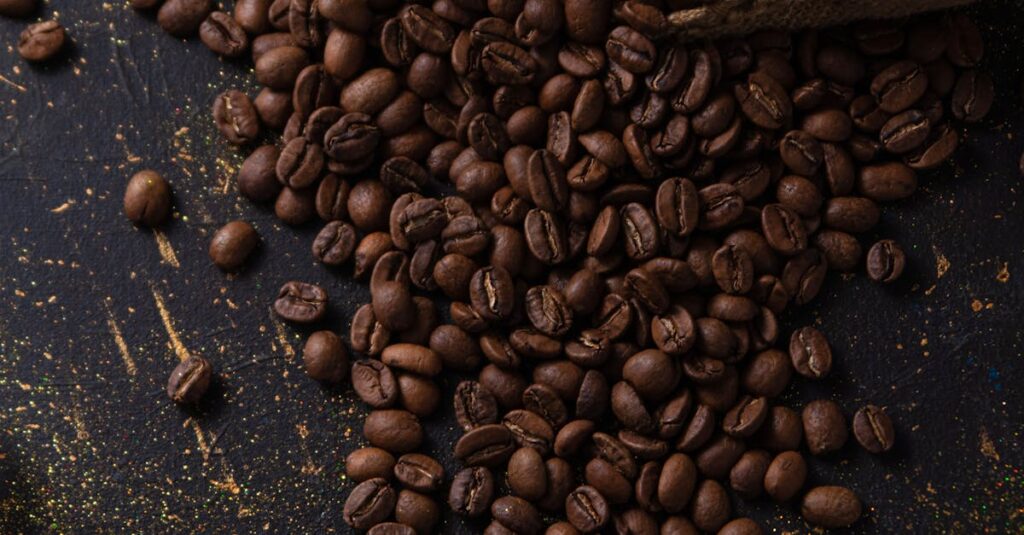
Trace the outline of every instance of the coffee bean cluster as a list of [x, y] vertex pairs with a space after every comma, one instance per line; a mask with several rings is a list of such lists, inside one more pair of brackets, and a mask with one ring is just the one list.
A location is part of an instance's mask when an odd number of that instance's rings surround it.
[[[684, 44], [671, 32], [665, 13], [687, 2], [649, 0], [435, 0], [430, 6], [389, 0], [237, 0], [232, 14], [214, 11], [209, 0], [165, 0], [156, 21], [173, 36], [197, 34], [212, 51], [230, 58], [250, 53], [262, 90], [255, 98], [233, 89], [216, 98], [212, 117], [228, 143], [253, 149], [238, 174], [238, 190], [291, 225], [323, 220], [311, 254], [326, 266], [369, 282], [372, 299], [352, 317], [348, 351], [337, 334], [324, 330], [311, 335], [302, 356], [310, 377], [335, 383], [350, 378], [357, 396], [371, 408], [362, 431], [370, 445], [349, 455], [345, 472], [355, 483], [341, 514], [351, 527], [377, 535], [435, 533], [445, 504], [457, 515], [483, 519], [488, 534], [663, 533], [760, 534], [758, 524], [732, 514], [732, 497], [796, 503], [808, 523], [827, 528], [852, 525], [862, 514], [861, 500], [844, 486], [806, 487], [807, 455], [834, 456], [853, 436], [868, 452], [881, 453], [894, 447], [894, 427], [882, 408], [868, 404], [849, 422], [840, 404], [821, 398], [796, 411], [778, 400], [793, 381], [828, 377], [834, 358], [825, 334], [807, 325], [786, 335], [777, 318], [788, 306], [807, 304], [819, 294], [828, 272], [864, 271], [882, 284], [898, 280], [907, 261], [898, 243], [882, 239], [864, 253], [860, 237], [877, 226], [883, 205], [914, 194], [921, 172], [945, 163], [960, 142], [954, 121], [977, 122], [987, 114], [993, 99], [993, 80], [978, 68], [984, 51], [979, 29], [960, 13], [799, 33], [765, 31], [743, 38]], [[422, 453], [423, 424], [443, 401], [436, 377], [445, 372], [461, 376], [452, 401], [462, 434], [450, 451], [461, 467], [449, 476], [437, 460]], [[328, 308], [328, 293], [318, 286], [292, 280], [283, 286], [272, 307], [281, 318], [298, 323], [317, 323]], [[215, 237], [210, 256], [225, 269], [237, 269], [252, 246], [251, 230], [234, 224], [232, 235]], [[447, 297], [451, 304], [443, 318], [428, 295]], [[187, 384], [168, 393], [189, 401]], [[139, 8], [155, 8], [160, 2], [137, 0]]]

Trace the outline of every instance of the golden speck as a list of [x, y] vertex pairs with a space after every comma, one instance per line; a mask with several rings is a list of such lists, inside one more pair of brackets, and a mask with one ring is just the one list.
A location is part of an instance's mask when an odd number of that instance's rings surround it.
[[982, 425], [980, 432], [980, 451], [984, 456], [996, 461], [1000, 461], [1000, 456], [993, 442], [989, 436], [986, 428]]
[[1005, 283], [1009, 281], [1010, 275], [1007, 262], [1003, 262], [996, 276], [996, 280], [1001, 283]]
[[951, 267], [951, 263], [936, 246], [932, 246], [933, 252], [936, 258], [936, 270], [937, 278], [941, 279], [948, 271]]
[[971, 303], [971, 307], [974, 312], [977, 313], [981, 311], [982, 310], [984, 305], [981, 301], [977, 299], [973, 299]]

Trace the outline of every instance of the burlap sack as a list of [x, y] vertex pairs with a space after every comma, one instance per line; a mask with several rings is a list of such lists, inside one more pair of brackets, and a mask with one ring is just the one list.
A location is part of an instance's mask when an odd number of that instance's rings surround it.
[[763, 29], [795, 29], [830, 26], [859, 20], [901, 17], [926, 11], [946, 8], [968, 4], [975, 0], [709, 0], [706, 5], [677, 11], [669, 15], [670, 24], [686, 39], [748, 34]]

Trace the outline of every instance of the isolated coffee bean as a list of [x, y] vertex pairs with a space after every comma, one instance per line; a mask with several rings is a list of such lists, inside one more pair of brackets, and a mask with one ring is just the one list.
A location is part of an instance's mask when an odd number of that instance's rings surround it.
[[980, 121], [988, 114], [994, 100], [994, 85], [992, 79], [987, 73], [970, 70], [961, 74], [955, 85], [952, 96], [951, 107], [955, 118], [971, 123]]
[[209, 388], [213, 375], [212, 366], [205, 358], [193, 355], [180, 362], [172, 372], [168, 380], [166, 390], [168, 395], [176, 404], [192, 404], [198, 402]]
[[50, 20], [29, 25], [20, 35], [17, 45], [18, 54], [26, 60], [34, 62], [41, 62], [52, 58], [62, 49], [66, 40], [66, 33], [63, 27], [56, 21]]
[[303, 350], [303, 362], [307, 374], [313, 379], [330, 383], [337, 383], [341, 381], [347, 376], [349, 369], [347, 352], [340, 338], [331, 331], [317, 331], [308, 338]]
[[892, 240], [881, 240], [873, 245], [869, 250], [867, 256], [867, 271], [869, 278], [877, 282], [890, 283], [899, 278], [903, 271], [906, 263], [905, 255], [901, 247]]
[[856, 412], [853, 419], [852, 428], [855, 439], [867, 451], [878, 454], [888, 451], [893, 447], [895, 440], [895, 434], [891, 420], [882, 408], [872, 405], [866, 405]]
[[821, 486], [810, 490], [804, 497], [801, 504], [801, 512], [804, 518], [812, 524], [826, 528], [836, 528], [847, 527], [853, 524], [860, 518], [862, 510], [861, 502], [853, 492], [847, 488], [836, 486]]
[[243, 221], [233, 221], [218, 230], [212, 239], [209, 248], [209, 255], [214, 264], [225, 271], [237, 271], [245, 262], [259, 243], [259, 236], [251, 224]]
[[160, 226], [168, 217], [171, 211], [171, 190], [166, 180], [157, 172], [150, 170], [143, 170], [133, 175], [126, 186], [123, 202], [123, 209], [126, 216], [134, 223], [152, 227]]

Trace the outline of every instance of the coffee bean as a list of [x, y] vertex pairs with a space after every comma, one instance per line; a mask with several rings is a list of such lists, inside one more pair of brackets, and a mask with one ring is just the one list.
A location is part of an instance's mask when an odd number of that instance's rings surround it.
[[525, 500], [531, 501], [538, 500], [543, 497], [547, 490], [547, 475], [544, 461], [539, 452], [533, 448], [525, 447], [517, 450], [510, 459], [508, 465], [508, 481], [510, 489], [515, 495]]
[[346, 523], [356, 529], [364, 530], [382, 522], [392, 514], [397, 500], [397, 494], [384, 478], [374, 478], [362, 482], [353, 489], [346, 500], [343, 511], [343, 517]]
[[290, 90], [293, 86], [301, 71], [309, 65], [310, 61], [307, 52], [297, 46], [279, 46], [269, 50], [262, 54], [255, 64], [255, 72], [257, 81], [266, 86], [279, 90]]
[[397, 379], [389, 367], [377, 360], [365, 359], [354, 362], [352, 369], [352, 378], [353, 388], [361, 400], [375, 408], [385, 408], [393, 406], [398, 400], [399, 394]]
[[394, 453], [404, 453], [417, 449], [422, 442], [423, 438], [423, 430], [416, 416], [407, 411], [390, 409], [382, 409], [371, 411], [364, 422], [363, 433], [367, 440], [373, 445]]
[[280, 152], [276, 146], [270, 145], [264, 145], [253, 151], [243, 163], [237, 175], [237, 181], [239, 192], [249, 199], [255, 202], [265, 202], [275, 198], [281, 190], [281, 185], [276, 178], [276, 165]]
[[769, 129], [778, 129], [790, 121], [792, 113], [792, 105], [784, 88], [774, 79], [764, 73], [754, 73], [748, 76], [746, 83], [737, 85], [735, 89], [735, 95], [745, 115], [758, 126]]
[[731, 514], [729, 499], [723, 487], [715, 480], [703, 480], [695, 489], [690, 507], [690, 517], [697, 528], [703, 531], [714, 532], [727, 523]]
[[409, 38], [422, 48], [436, 54], [444, 54], [451, 49], [455, 36], [453, 29], [446, 21], [424, 6], [412, 5], [401, 10], [399, 17], [403, 30]]
[[971, 70], [963, 72], [957, 81], [953, 91], [951, 106], [953, 114], [957, 119], [972, 123], [982, 120], [988, 114], [994, 100], [994, 87], [992, 79], [987, 73]]
[[307, 375], [316, 380], [331, 383], [337, 383], [343, 380], [347, 375], [349, 366], [347, 352], [339, 337], [331, 331], [317, 331], [308, 338], [303, 350], [303, 361]]
[[155, 171], [149, 170], [144, 170], [133, 175], [126, 186], [123, 203], [125, 215], [134, 223], [152, 227], [156, 227], [162, 224], [168, 217], [171, 211], [171, 190], [165, 179]]
[[448, 503], [454, 513], [471, 518], [477, 517], [488, 511], [493, 499], [495, 484], [493, 474], [485, 467], [472, 467], [460, 470], [453, 479], [450, 489]]
[[575, 528], [586, 533], [596, 531], [606, 525], [610, 517], [610, 509], [608, 503], [597, 489], [591, 486], [584, 485], [571, 492], [565, 502], [566, 517]]
[[821, 486], [810, 490], [804, 497], [801, 504], [801, 512], [805, 520], [815, 525], [826, 528], [836, 528], [847, 527], [853, 524], [860, 518], [862, 510], [861, 502], [853, 492], [845, 487], [833, 486]]
[[213, 108], [213, 114], [216, 125], [224, 137], [232, 144], [241, 145], [253, 142], [259, 134], [259, 120], [256, 110], [248, 96], [237, 90], [229, 90], [216, 98]]
[[328, 301], [327, 292], [321, 287], [303, 282], [291, 281], [283, 285], [273, 306], [275, 313], [286, 320], [297, 323], [313, 323], [320, 320], [326, 313]]
[[780, 253], [786, 255], [792, 255], [807, 248], [807, 231], [798, 215], [788, 208], [780, 204], [771, 204], [764, 207], [761, 213], [761, 224], [764, 235], [771, 247]]
[[157, 22], [162, 29], [169, 34], [176, 37], [187, 37], [196, 33], [204, 20], [212, 9], [212, 3], [208, 0], [166, 0], [160, 8], [157, 14]]
[[792, 171], [800, 175], [813, 176], [824, 161], [824, 155], [821, 144], [810, 134], [802, 130], [792, 130], [785, 135], [781, 141], [779, 151], [784, 162]]
[[248, 49], [249, 41], [246, 31], [232, 16], [220, 11], [214, 11], [209, 14], [199, 27], [199, 34], [203, 43], [213, 52], [226, 57], [237, 57], [241, 55]]
[[808, 404], [803, 410], [802, 417], [804, 433], [809, 450], [814, 455], [822, 455], [841, 449], [848, 437], [846, 420], [837, 404], [828, 400], [817, 400]]
[[730, 487], [738, 494], [746, 499], [753, 499], [759, 497], [765, 490], [764, 479], [773, 458], [770, 454], [762, 450], [747, 450], [737, 461], [730, 470], [729, 477]]
[[20, 35], [17, 46], [18, 54], [27, 61], [40, 62], [48, 60], [55, 56], [62, 48], [66, 39], [66, 33], [63, 27], [56, 21], [50, 20], [29, 25]]
[[172, 372], [168, 380], [166, 390], [168, 395], [176, 404], [193, 404], [199, 401], [209, 388], [213, 375], [212, 366], [205, 358], [193, 355], [180, 362]]
[[431, 492], [440, 488], [444, 481], [444, 469], [440, 463], [434, 459], [423, 454], [409, 453], [400, 457], [395, 464], [393, 469], [395, 478], [405, 486], [419, 492]]
[[889, 283], [895, 281], [902, 273], [906, 263], [904, 251], [894, 240], [881, 240], [871, 247], [867, 255], [867, 274], [873, 281]]
[[550, 449], [554, 439], [554, 431], [550, 424], [540, 416], [527, 410], [517, 409], [506, 414], [502, 420], [503, 425], [509, 429], [516, 444], [522, 447], [530, 447], [536, 449], [543, 454], [547, 453]]
[[348, 477], [358, 483], [375, 478], [389, 479], [392, 475], [394, 466], [396, 462], [394, 457], [385, 450], [374, 447], [364, 447], [353, 451], [348, 455], [345, 461], [345, 472]]
[[764, 477], [764, 488], [768, 495], [777, 502], [784, 502], [788, 501], [797, 495], [803, 486], [807, 473], [807, 465], [800, 453], [793, 451], [788, 451], [779, 454], [773, 459], [768, 467]]
[[259, 237], [252, 225], [243, 221], [233, 221], [218, 230], [211, 241], [209, 249], [209, 255], [214, 264], [226, 271], [237, 271], [245, 262], [259, 243]]
[[652, 69], [657, 58], [657, 50], [653, 42], [641, 33], [627, 26], [618, 26], [609, 33], [605, 45], [605, 49], [610, 59], [630, 72], [638, 74], [644, 74]]
[[918, 110], [910, 110], [894, 116], [882, 126], [879, 135], [884, 148], [894, 154], [901, 154], [909, 152], [920, 146], [929, 136], [931, 125], [929, 119]]
[[494, 467], [506, 462], [516, 448], [512, 433], [507, 426], [499, 424], [484, 424], [473, 428], [461, 437], [454, 446], [454, 456], [468, 466], [483, 466]]
[[356, 245], [356, 236], [354, 228], [349, 224], [338, 221], [332, 221], [325, 226], [316, 237], [312, 247], [314, 257], [322, 263], [331, 266], [338, 266], [344, 263], [351, 257]]
[[514, 496], [504, 496], [495, 500], [491, 505], [491, 517], [511, 532], [526, 535], [539, 535], [543, 529], [544, 523], [538, 511], [530, 502]]
[[893, 425], [889, 417], [882, 408], [872, 405], [866, 405], [855, 413], [852, 426], [854, 436], [858, 443], [866, 450], [876, 454], [891, 450], [895, 442]]
[[956, 66], [967, 68], [976, 66], [982, 59], [984, 52], [984, 45], [979, 28], [965, 15], [958, 13], [951, 16], [948, 20], [948, 28], [946, 54], [949, 60]]

